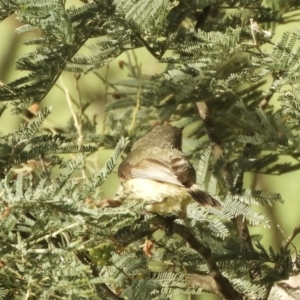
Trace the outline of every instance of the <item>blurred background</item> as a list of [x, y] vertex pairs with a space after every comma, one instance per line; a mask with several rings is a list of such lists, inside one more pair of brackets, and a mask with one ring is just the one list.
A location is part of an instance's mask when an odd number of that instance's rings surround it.
[[[88, 105], [86, 112], [89, 118], [93, 119], [96, 133], [102, 133], [105, 116], [105, 105], [117, 99], [113, 88], [106, 83], [112, 80], [127, 78], [127, 69], [122, 67], [123, 62], [128, 63], [132, 60], [137, 60], [141, 65], [142, 73], [150, 76], [165, 71], [166, 65], [157, 62], [144, 48], [133, 52], [124, 53], [107, 65], [102, 67], [95, 71], [78, 77], [70, 73], [64, 72], [61, 77], [42, 102], [40, 107], [52, 106], [52, 113], [44, 126], [52, 129], [66, 127], [73, 121], [70, 109], [67, 102], [63, 86], [67, 88], [72, 98]], [[270, 208], [259, 208], [264, 210], [271, 220], [269, 228], [257, 227], [250, 227], [251, 234], [263, 234], [262, 244], [267, 247], [271, 245], [278, 251], [282, 243], [300, 221], [300, 170], [279, 176], [270, 176], [261, 174], [247, 173], [245, 177], [245, 188], [249, 188], [280, 193], [285, 202]], [[0, 38], [1, 42], [0, 53], [0, 82], [4, 84], [23, 76], [24, 72], [15, 70], [15, 60], [23, 54], [33, 49], [34, 46], [26, 46], [22, 45], [25, 40], [31, 37], [40, 35], [37, 31], [19, 35], [15, 34], [15, 28], [21, 25], [16, 15], [12, 15], [0, 24]], [[24, 115], [17, 116], [12, 114], [8, 108], [0, 119], [1, 132], [5, 134], [16, 131], [24, 120]], [[287, 31], [299, 27], [300, 11], [285, 14], [282, 18], [290, 20], [285, 24], [279, 25], [276, 30], [273, 40], [274, 44], [283, 31]], [[98, 152], [89, 157], [88, 163], [96, 170], [102, 167], [112, 151], [100, 148]], [[116, 173], [110, 176], [103, 187], [103, 197], [113, 197], [119, 185]], [[81, 5], [81, 1], [67, 1], [68, 5]], [[294, 240], [295, 247], [300, 248], [300, 236]], [[217, 299], [209, 295], [191, 299]], [[276, 109], [276, 95], [275, 95], [270, 102]], [[282, 157], [283, 161], [295, 163], [286, 157]], [[185, 299], [179, 294], [173, 300]], [[300, 279], [294, 281], [294, 285], [299, 285]], [[288, 295], [283, 295], [283, 299], [289, 299]], [[87, 51], [84, 46], [80, 51]], [[268, 51], [267, 47], [262, 50]]]

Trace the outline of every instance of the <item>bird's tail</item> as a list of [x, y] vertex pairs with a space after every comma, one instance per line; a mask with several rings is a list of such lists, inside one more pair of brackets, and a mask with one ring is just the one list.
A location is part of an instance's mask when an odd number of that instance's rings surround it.
[[214, 198], [205, 192], [200, 189], [196, 184], [194, 184], [189, 188], [189, 192], [194, 200], [203, 206], [211, 206], [217, 208], [221, 208], [221, 204]]

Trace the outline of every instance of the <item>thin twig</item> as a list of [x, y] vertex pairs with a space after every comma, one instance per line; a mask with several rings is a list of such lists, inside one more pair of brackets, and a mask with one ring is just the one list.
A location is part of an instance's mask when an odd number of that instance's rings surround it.
[[[82, 121], [84, 114], [83, 108], [82, 105], [82, 100], [80, 91], [79, 87], [78, 82], [80, 78], [80, 75], [76, 77], [74, 73], [75, 83], [75, 88], [77, 92], [78, 98], [78, 112], [77, 117], [79, 126], [77, 129], [79, 137], [78, 138], [78, 146], [82, 146], [83, 142]], [[83, 179], [85, 179], [87, 178], [86, 171], [86, 159], [84, 156], [83, 162], [83, 166], [81, 170], [82, 175]]]
[[[138, 78], [138, 74], [136, 73], [136, 69], [138, 70], [137, 66], [136, 68], [137, 64], [133, 64], [131, 60], [131, 57], [128, 50], [126, 53], [126, 55], [128, 62], [127, 66], [130, 72], [131, 72], [131, 76], [135, 78]], [[131, 52], [134, 54], [134, 51]]]
[[80, 222], [76, 222], [76, 223], [71, 224], [52, 233], [47, 234], [33, 241], [28, 243], [28, 245], [33, 245], [38, 243], [43, 240], [47, 240], [49, 238], [54, 237], [63, 232], [67, 230], [80, 225], [81, 224]]
[[131, 125], [130, 126], [128, 130], [129, 135], [130, 134], [134, 128], [136, 120], [136, 117], [138, 112], [140, 108], [140, 102], [141, 88], [142, 84], [141, 75], [141, 63], [138, 68], [138, 73], [139, 85], [136, 97], [136, 104], [135, 108], [133, 112]]
[[252, 18], [250, 18], [250, 25], [251, 33], [253, 40], [254, 45], [257, 46], [258, 44], [256, 37], [256, 35], [255, 28], [257, 27], [257, 23], [253, 21], [255, 20]]
[[72, 106], [72, 100], [70, 96], [69, 91], [65, 85], [63, 81], [62, 77], [60, 77], [60, 82], [65, 94], [67, 102], [68, 105], [73, 118], [75, 127], [78, 133], [78, 145], [81, 145], [82, 143], [83, 138], [82, 131], [82, 125], [80, 120], [74, 110]]
[[[109, 68], [109, 64], [107, 64], [105, 76], [105, 80], [103, 82], [105, 85], [105, 93], [104, 108], [108, 102], [108, 91], [110, 86], [109, 86], [108, 82]], [[105, 108], [103, 112], [104, 116], [103, 114], [102, 129], [102, 134], [104, 134], [105, 130], [105, 125], [107, 117], [107, 114]]]
[[284, 250], [285, 251], [286, 251], [288, 247], [296, 236], [300, 233], [300, 222], [294, 229], [291, 235], [287, 237], [287, 239], [283, 242], [282, 247]]
[[[82, 146], [83, 142], [82, 123], [82, 113], [81, 100], [80, 93], [79, 93], [77, 80], [75, 77], [76, 83], [76, 89], [78, 94], [79, 100], [79, 104], [77, 104], [75, 100], [71, 98], [69, 91], [65, 85], [63, 81], [62, 77], [60, 77], [60, 82], [63, 90], [65, 94], [68, 105], [73, 118], [75, 127], [78, 133], [78, 137], [77, 142], [78, 146]], [[73, 108], [72, 103], [74, 103], [77, 105], [79, 114], [78, 112], [77, 114]], [[84, 179], [87, 178], [85, 171], [85, 169], [83, 166], [82, 171], [82, 175]], [[85, 165], [85, 161], [84, 159], [84, 163]]]
[[119, 89], [113, 84], [108, 81], [107, 76], [109, 68], [108, 66], [110, 65], [107, 65], [107, 72], [105, 78], [101, 76], [101, 75], [94, 71], [93, 74], [99, 78], [106, 86], [110, 87], [116, 91]]

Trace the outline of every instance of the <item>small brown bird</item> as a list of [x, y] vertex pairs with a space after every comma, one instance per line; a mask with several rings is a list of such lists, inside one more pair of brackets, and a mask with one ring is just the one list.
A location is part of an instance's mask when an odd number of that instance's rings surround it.
[[182, 136], [182, 130], [176, 127], [168, 125], [158, 125], [147, 134], [134, 143], [130, 152], [120, 165], [118, 170], [118, 174], [123, 186], [123, 197], [131, 197], [135, 199], [142, 199], [147, 202], [146, 211], [163, 215], [177, 215], [181, 218], [186, 218], [186, 206], [194, 200], [203, 206], [213, 206], [219, 208], [220, 204], [218, 201], [199, 188], [196, 184], [196, 174], [195, 170], [189, 161], [184, 155], [181, 150]]

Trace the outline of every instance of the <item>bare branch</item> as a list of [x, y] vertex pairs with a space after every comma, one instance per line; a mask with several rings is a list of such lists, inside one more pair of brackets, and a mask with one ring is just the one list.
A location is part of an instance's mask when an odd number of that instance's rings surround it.
[[[282, 263], [286, 257], [288, 250], [289, 245], [291, 244], [293, 240], [300, 232], [300, 222], [299, 222], [292, 232], [282, 243], [281, 247], [282, 251], [280, 252], [281, 254], [281, 256], [277, 263], [275, 264], [274, 269], [275, 270], [279, 269]], [[267, 300], [274, 285], [273, 281], [272, 283], [267, 284], [266, 290], [264, 295], [263, 300]]]

